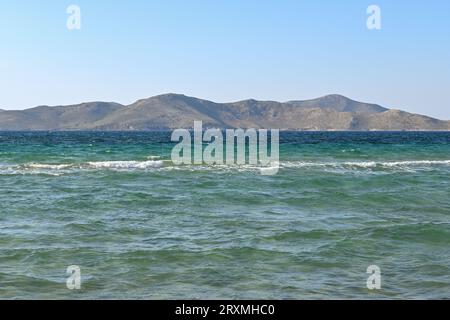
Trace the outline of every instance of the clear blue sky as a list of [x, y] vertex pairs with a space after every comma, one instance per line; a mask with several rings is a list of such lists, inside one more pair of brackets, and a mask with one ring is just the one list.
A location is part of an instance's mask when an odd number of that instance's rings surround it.
[[[450, 0], [415, 1], [411, 0], [349, 0], [343, 1], [327, 0], [201, 0], [120, 1], [90, 0], [56, 1], [0, 0], [0, 109], [20, 109], [41, 105], [59, 105], [98, 100], [113, 101], [128, 104], [138, 99], [169, 92], [181, 93], [222, 102], [252, 98], [284, 101], [313, 98], [331, 93], [339, 93], [355, 99], [450, 120]], [[380, 6], [382, 13], [382, 30], [370, 32], [366, 27], [366, 8], [372, 4]], [[82, 29], [70, 32], [66, 27], [66, 9], [71, 3], [81, 7]]]

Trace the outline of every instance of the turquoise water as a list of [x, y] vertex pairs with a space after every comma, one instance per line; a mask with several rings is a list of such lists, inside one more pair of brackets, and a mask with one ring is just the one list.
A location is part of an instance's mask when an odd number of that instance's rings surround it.
[[[209, 299], [266, 299], [346, 299], [450, 298], [450, 133], [281, 133], [280, 170], [276, 176], [263, 176], [255, 167], [173, 166], [170, 161], [170, 133], [0, 133], [0, 298], [87, 299], [105, 298], [170, 299], [178, 298]], [[370, 264], [381, 267], [382, 290], [371, 291], [366, 288], [366, 269]], [[81, 266], [82, 289], [71, 291], [66, 288], [66, 268], [70, 265]]]

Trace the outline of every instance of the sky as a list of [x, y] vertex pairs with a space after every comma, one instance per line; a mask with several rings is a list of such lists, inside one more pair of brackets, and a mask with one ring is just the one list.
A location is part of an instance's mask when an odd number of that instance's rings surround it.
[[[341, 94], [357, 100], [450, 120], [450, 0], [413, 1], [399, 0], [342, 0], [188, 0], [74, 0], [70, 1], [50, 0], [0, 0], [0, 109], [23, 109], [41, 105], [62, 105], [93, 101], [113, 101], [129, 105], [136, 100], [164, 93], [179, 93], [220, 102], [230, 102], [249, 98], [282, 101], [311, 99], [328, 94]], [[368, 5], [377, 5], [381, 11], [381, 30], [369, 30], [366, 26]], [[77, 5], [81, 11], [81, 30], [67, 29], [68, 5]]]

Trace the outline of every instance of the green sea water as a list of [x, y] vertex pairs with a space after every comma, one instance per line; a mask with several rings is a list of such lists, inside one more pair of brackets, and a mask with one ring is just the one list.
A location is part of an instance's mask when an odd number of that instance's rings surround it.
[[[212, 166], [200, 165], [174, 166], [170, 160], [170, 132], [103, 133], [75, 132], [67, 133], [0, 132], [0, 299], [7, 299], [284, 299], [413, 299], [450, 298], [450, 133], [280, 133], [280, 170], [276, 176], [264, 176], [253, 166]], [[81, 268], [81, 290], [68, 290], [66, 268], [74, 264]], [[381, 290], [368, 290], [366, 268], [375, 264], [381, 268]]]

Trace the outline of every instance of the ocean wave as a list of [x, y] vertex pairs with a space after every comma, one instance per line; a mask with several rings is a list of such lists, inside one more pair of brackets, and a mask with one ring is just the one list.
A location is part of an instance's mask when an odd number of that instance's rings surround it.
[[91, 167], [95, 169], [139, 169], [158, 168], [162, 167], [165, 163], [163, 161], [150, 160], [146, 161], [110, 161], [90, 162], [86, 163]]
[[73, 165], [69, 164], [45, 164], [35, 163], [31, 163], [23, 166], [24, 168], [39, 169], [57, 170], [69, 168]]
[[313, 162], [293, 161], [281, 162], [281, 167], [288, 168], [318, 167], [333, 168], [358, 168], [362, 169], [373, 168], [412, 168], [440, 166], [446, 166], [450, 165], [450, 160], [411, 160], [409, 161], [378, 161], [365, 161], [343, 162]]
[[132, 161], [93, 161], [82, 163], [59, 163], [55, 164], [41, 163], [29, 163], [17, 165], [3, 163], [0, 167], [0, 175], [33, 174], [53, 175], [56, 176], [84, 171], [109, 170], [121, 171], [152, 170], [166, 170], [197, 171], [252, 172], [258, 172], [262, 174], [268, 174], [274, 171], [275, 173], [280, 169], [302, 170], [317, 169], [330, 172], [339, 172], [343, 173], [350, 172], [388, 172], [426, 170], [432, 170], [441, 166], [450, 166], [450, 160], [419, 160], [397, 161], [350, 161], [342, 162], [282, 161], [271, 166], [265, 167], [253, 165], [175, 165], [169, 160], [152, 160], [138, 161], [134, 160]]
[[103, 161], [80, 163], [53, 164], [43, 163], [29, 163], [16, 165], [12, 164], [3, 164], [0, 168], [0, 175], [18, 175], [22, 174], [59, 176], [80, 171], [93, 170], [142, 170], [160, 168], [164, 166], [164, 161], [149, 160], [145, 161]]

